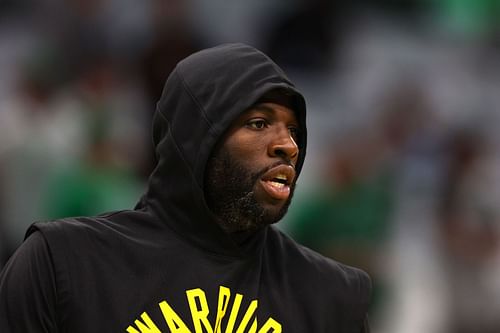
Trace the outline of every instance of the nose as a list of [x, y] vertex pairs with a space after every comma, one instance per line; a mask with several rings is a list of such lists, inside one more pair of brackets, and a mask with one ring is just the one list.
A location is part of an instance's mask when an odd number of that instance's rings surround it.
[[299, 149], [297, 144], [290, 133], [287, 127], [283, 129], [280, 129], [276, 135], [270, 143], [268, 147], [268, 152], [270, 156], [275, 157], [279, 157], [286, 160], [287, 162], [291, 162], [294, 166], [296, 164], [298, 157]]

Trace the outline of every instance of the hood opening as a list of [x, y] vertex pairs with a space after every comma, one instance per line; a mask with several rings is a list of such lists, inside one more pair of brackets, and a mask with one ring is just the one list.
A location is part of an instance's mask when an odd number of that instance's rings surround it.
[[230, 238], [217, 224], [205, 201], [204, 190], [205, 171], [209, 157], [220, 139], [235, 119], [243, 112], [262, 99], [289, 104], [291, 109], [295, 111], [300, 126], [299, 137], [299, 157], [296, 167], [297, 176], [302, 168], [306, 150], [306, 108], [304, 98], [280, 68], [268, 57], [253, 47], [243, 44], [225, 44], [216, 47], [200, 51], [179, 62], [167, 80], [161, 97], [158, 103], [153, 123], [153, 137], [158, 163], [150, 178], [147, 191], [136, 208], [149, 210], [153, 216], [183, 237], [205, 249], [217, 253], [234, 254], [242, 246]]

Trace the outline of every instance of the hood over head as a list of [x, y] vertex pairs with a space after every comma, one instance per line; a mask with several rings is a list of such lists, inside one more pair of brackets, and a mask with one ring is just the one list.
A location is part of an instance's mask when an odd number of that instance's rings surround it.
[[209, 158], [218, 141], [236, 118], [267, 93], [278, 89], [288, 96], [299, 123], [299, 157], [296, 167], [297, 176], [303, 165], [306, 148], [306, 125], [305, 114], [306, 110], [304, 98], [285, 74], [271, 59], [258, 50], [247, 45], [239, 44], [226, 44], [197, 52], [179, 62], [168, 78], [157, 107], [153, 122], [153, 139], [158, 163], [149, 180], [148, 191], [136, 208], [151, 210], [154, 215], [179, 234], [207, 250], [232, 254], [241, 246], [218, 226], [205, 201], [204, 190], [205, 169]]

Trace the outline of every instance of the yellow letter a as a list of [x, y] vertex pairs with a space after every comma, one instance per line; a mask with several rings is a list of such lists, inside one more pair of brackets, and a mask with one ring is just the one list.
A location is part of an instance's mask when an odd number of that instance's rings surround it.
[[166, 301], [164, 301], [159, 304], [163, 315], [166, 321], [171, 333], [191, 333], [191, 332], [186, 325], [182, 320]]

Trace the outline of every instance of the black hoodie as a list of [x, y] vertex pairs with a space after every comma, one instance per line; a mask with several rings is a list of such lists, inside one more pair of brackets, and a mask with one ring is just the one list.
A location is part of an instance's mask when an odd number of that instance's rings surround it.
[[95, 217], [82, 217], [35, 224], [28, 230], [26, 240], [9, 262], [0, 276], [0, 332], [156, 332], [264, 333], [269, 332], [303, 333], [364, 332], [368, 330], [365, 320], [370, 290], [370, 280], [364, 272], [335, 262], [299, 245], [272, 226], [262, 228], [243, 237], [236, 237], [223, 231], [217, 224], [205, 201], [204, 182], [206, 164], [214, 147], [235, 118], [259, 100], [265, 93], [279, 88], [288, 94], [300, 125], [298, 173], [304, 161], [306, 144], [305, 104], [302, 96], [279, 67], [260, 51], [242, 44], [227, 44], [196, 53], [180, 62], [168, 78], [154, 118], [153, 133], [158, 163], [150, 178], [148, 190], [134, 210], [116, 212]]

